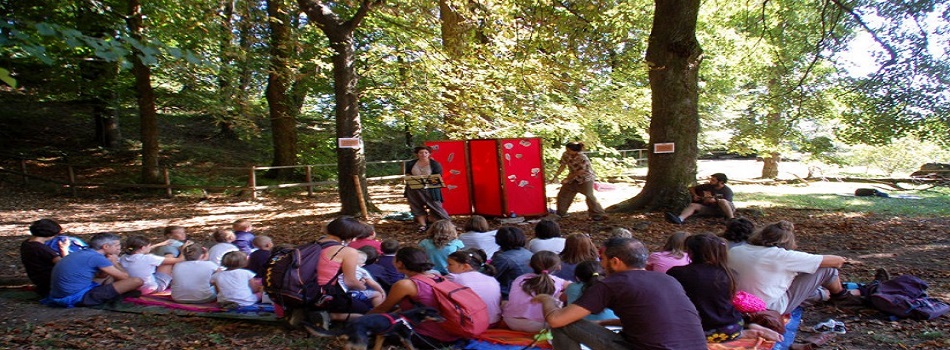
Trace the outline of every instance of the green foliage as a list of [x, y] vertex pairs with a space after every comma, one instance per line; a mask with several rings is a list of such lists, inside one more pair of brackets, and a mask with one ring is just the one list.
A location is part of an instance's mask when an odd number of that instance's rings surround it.
[[853, 148], [846, 160], [853, 165], [862, 165], [868, 168], [877, 170], [888, 176], [906, 177], [912, 172], [919, 169], [924, 163], [938, 162], [945, 163], [950, 161], [950, 149], [945, 149], [932, 142], [923, 141], [910, 137], [905, 137], [888, 143], [876, 146], [866, 145], [858, 145]]

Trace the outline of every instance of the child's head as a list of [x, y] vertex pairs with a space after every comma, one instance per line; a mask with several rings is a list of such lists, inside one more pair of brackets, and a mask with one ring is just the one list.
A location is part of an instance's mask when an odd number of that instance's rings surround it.
[[53, 237], [57, 235], [62, 231], [62, 227], [55, 221], [51, 219], [42, 219], [35, 221], [30, 225], [29, 229], [32, 236], [48, 238], [46, 237]]
[[595, 260], [600, 256], [596, 246], [588, 235], [584, 234], [576, 233], [570, 235], [566, 238], [564, 248], [560, 254], [562, 261], [574, 264], [589, 260]]
[[164, 228], [163, 232], [166, 239], [174, 239], [180, 241], [185, 241], [187, 237], [186, 236], [186, 232], [184, 226], [171, 225], [173, 226], [168, 226]]
[[684, 243], [686, 239], [689, 235], [689, 233], [681, 231], [677, 231], [670, 235], [662, 249], [662, 250], [667, 252], [671, 252], [671, 255], [678, 257], [682, 257], [685, 252], [684, 249]]
[[267, 236], [261, 235], [255, 237], [252, 241], [253, 246], [261, 250], [270, 251], [273, 247], [273, 243], [271, 238]]
[[124, 245], [124, 250], [126, 254], [134, 254], [137, 252], [150, 245], [150, 241], [145, 237], [135, 235], [137, 236], [131, 236], [126, 239]]
[[561, 236], [561, 231], [559, 226], [556, 222], [552, 220], [542, 219], [536, 224], [535, 229], [535, 234], [537, 238], [541, 239], [545, 239], [556, 238]]
[[486, 252], [480, 249], [472, 248], [456, 251], [448, 256], [447, 267], [450, 273], [457, 274], [472, 271], [480, 271], [489, 275], [494, 275], [494, 267], [486, 264], [487, 258]]
[[243, 252], [239, 251], [232, 251], [227, 253], [222, 257], [221, 261], [221, 265], [229, 270], [239, 269], [247, 266], [247, 254]]
[[627, 238], [633, 238], [632, 232], [629, 230], [625, 228], [621, 227], [615, 227], [610, 231], [609, 235], [612, 239], [612, 237]]
[[187, 261], [205, 260], [201, 258], [205, 255], [205, 251], [201, 245], [190, 241], [184, 244], [181, 249], [181, 253]]
[[575, 280], [583, 284], [585, 288], [605, 277], [605, 273], [601, 264], [599, 261], [591, 260], [579, 263], [575, 268], [574, 275]]
[[396, 252], [395, 260], [403, 265], [404, 269], [411, 272], [422, 273], [433, 268], [434, 265], [430, 262], [425, 251], [420, 248], [411, 246], [401, 248]]
[[392, 255], [396, 253], [400, 246], [399, 242], [394, 239], [387, 239], [382, 241], [381, 246], [382, 253], [386, 255]]
[[366, 258], [363, 264], [368, 265], [374, 264], [378, 259], [378, 252], [374, 247], [370, 246], [363, 246], [357, 249], [360, 253], [366, 257]]
[[486, 232], [490, 230], [490, 227], [487, 221], [483, 216], [479, 215], [473, 215], [466, 224], [464, 228], [466, 232]]
[[525, 246], [526, 239], [524, 233], [520, 228], [511, 226], [507, 226], [499, 228], [495, 236], [495, 243], [500, 246], [500, 250], [505, 251], [521, 248]]
[[428, 233], [433, 243], [437, 247], [444, 247], [451, 241], [457, 238], [457, 230], [451, 220], [445, 219], [434, 222], [428, 229]]
[[214, 241], [220, 243], [229, 243], [235, 241], [235, 235], [233, 231], [225, 229], [216, 229], [212, 234]]
[[536, 276], [525, 279], [521, 287], [524, 291], [530, 295], [545, 294], [552, 294], [556, 291], [555, 281], [551, 278], [551, 274], [560, 268], [560, 259], [557, 254], [550, 251], [540, 251], [531, 256], [530, 265]]
[[246, 219], [239, 219], [232, 224], [232, 227], [233, 231], [243, 231], [247, 232], [252, 230], [252, 224], [250, 220]]
[[372, 231], [371, 227], [350, 216], [341, 216], [328, 223], [326, 228], [328, 234], [339, 238], [344, 242], [352, 240], [363, 235], [366, 235], [368, 231]]
[[755, 225], [751, 220], [743, 217], [731, 219], [727, 224], [723, 236], [727, 240], [733, 242], [743, 242], [747, 241], [754, 231]]
[[357, 239], [371, 239], [375, 238], [376, 234], [374, 226], [369, 224], [366, 224], [367, 229], [360, 233], [356, 238]]
[[688, 253], [693, 264], [706, 264], [716, 266], [725, 271], [729, 277], [731, 285], [731, 293], [735, 294], [735, 279], [730, 268], [728, 268], [728, 247], [725, 240], [711, 233], [702, 233], [690, 236], [685, 241], [685, 248]]

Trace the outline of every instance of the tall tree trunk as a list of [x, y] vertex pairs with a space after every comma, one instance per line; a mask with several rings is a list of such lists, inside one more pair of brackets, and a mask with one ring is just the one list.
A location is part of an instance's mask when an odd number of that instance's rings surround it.
[[[358, 78], [355, 72], [354, 32], [373, 6], [382, 4], [383, 0], [361, 0], [360, 6], [350, 19], [343, 20], [333, 11], [333, 7], [320, 0], [298, 0], [299, 6], [327, 37], [334, 53], [332, 57], [335, 100], [336, 134], [338, 138], [361, 138], [362, 127], [359, 112], [359, 101], [357, 89]], [[341, 214], [359, 216], [361, 211], [354, 178], [356, 175], [368, 207], [374, 208], [369, 201], [365, 175], [366, 169], [364, 149], [338, 148], [338, 188], [341, 205]]]
[[779, 152], [771, 152], [769, 157], [765, 157], [761, 158], [763, 162], [763, 166], [761, 176], [764, 179], [773, 179], [778, 177], [779, 171], [779, 166], [781, 155]]
[[[150, 68], [143, 63], [138, 50], [133, 49], [134, 54], [132, 60], [133, 66], [132, 71], [134, 75], [138, 109], [140, 118], [140, 134], [142, 145], [142, 165], [141, 182], [146, 183], [161, 183], [162, 179], [159, 167], [159, 138], [157, 116], [155, 105], [155, 96], [150, 83], [151, 73]], [[128, 0], [129, 11], [127, 22], [131, 37], [141, 43], [145, 42], [143, 35], [143, 17], [139, 0]]]
[[[87, 85], [80, 89], [80, 98], [91, 105], [91, 110], [95, 131], [95, 141], [97, 145], [106, 148], [114, 149], [119, 147], [122, 136], [116, 111], [112, 104], [116, 97], [114, 82], [118, 69], [118, 64], [114, 62], [108, 62], [99, 58], [91, 58], [79, 62], [81, 76]], [[87, 36], [99, 38], [111, 38], [116, 34], [105, 22], [110, 21], [97, 12], [80, 7], [79, 22], [78, 26], [80, 31]]]
[[[288, 63], [290, 55], [290, 37], [289, 16], [284, 6], [284, 0], [267, 0], [268, 21], [270, 28], [270, 50], [271, 54], [268, 81], [265, 94], [269, 107], [274, 151], [273, 166], [283, 166], [296, 165], [297, 158], [296, 151], [297, 136], [296, 131], [296, 120], [291, 111], [291, 102], [287, 94], [291, 72]], [[294, 172], [292, 168], [273, 169], [269, 175], [284, 179], [290, 178]]]
[[636, 196], [610, 208], [614, 212], [623, 212], [674, 208], [683, 206], [689, 202], [688, 187], [696, 181], [699, 124], [698, 109], [698, 73], [702, 55], [702, 50], [695, 36], [700, 0], [656, 0], [653, 25], [645, 58], [649, 68], [649, 80], [652, 92], [652, 115], [649, 131], [651, 148], [658, 143], [675, 143], [675, 153], [648, 153], [649, 166], [646, 182], [641, 192]]
[[[232, 20], [234, 17], [234, 0], [220, 0], [218, 16], [221, 22], [220, 31], [219, 53], [220, 57], [220, 67], [217, 75], [218, 85], [218, 95], [222, 97], [225, 101], [232, 101], [239, 106], [239, 105], [245, 102], [235, 92], [235, 88], [233, 82], [234, 76], [235, 50], [232, 43], [234, 26]], [[234, 110], [230, 107], [231, 103], [227, 103], [224, 107], [220, 108], [221, 114], [217, 116], [217, 124], [219, 128], [219, 135], [231, 139], [236, 139]]]

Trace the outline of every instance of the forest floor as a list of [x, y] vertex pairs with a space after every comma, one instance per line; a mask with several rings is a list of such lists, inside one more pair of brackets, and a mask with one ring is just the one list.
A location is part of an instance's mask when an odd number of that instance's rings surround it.
[[[303, 331], [285, 329], [279, 325], [201, 318], [121, 313], [84, 308], [60, 309], [44, 307], [26, 293], [17, 293], [14, 288], [25, 283], [25, 274], [19, 261], [18, 246], [27, 236], [30, 221], [50, 216], [62, 223], [66, 232], [86, 239], [95, 232], [112, 231], [123, 235], [140, 234], [159, 239], [161, 227], [172, 224], [187, 226], [193, 239], [206, 240], [211, 229], [225, 227], [238, 218], [252, 219], [256, 233], [271, 236], [278, 243], [300, 243], [312, 240], [323, 233], [325, 223], [339, 210], [336, 191], [318, 192], [312, 198], [305, 195], [262, 196], [259, 200], [220, 195], [166, 199], [142, 196], [93, 194], [79, 198], [29, 191], [8, 182], [0, 182], [0, 249], [6, 253], [0, 255], [0, 279], [8, 288], [0, 292], [0, 344], [0, 348], [250, 348], [335, 347], [322, 340], [308, 339]], [[894, 275], [911, 274], [930, 282], [930, 295], [950, 301], [950, 217], [905, 217], [867, 213], [749, 206], [738, 200], [741, 213], [762, 224], [784, 219], [794, 222], [801, 251], [842, 255], [849, 259], [841, 271], [847, 280], [860, 282], [871, 279], [876, 268], [885, 267]], [[931, 321], [889, 320], [875, 310], [861, 307], [839, 308], [828, 305], [807, 307], [797, 340], [813, 335], [812, 326], [831, 317], [847, 324], [847, 331], [824, 346], [829, 349], [950, 349], [950, 317], [946, 316]], [[644, 241], [651, 250], [659, 249], [668, 234], [677, 230], [696, 232], [722, 232], [723, 226], [720, 219], [690, 219], [682, 227], [665, 222], [660, 213], [632, 214], [613, 214], [604, 222], [588, 221], [582, 198], [578, 197], [571, 217], [560, 221], [565, 233], [585, 232], [601, 242], [611, 228], [620, 226], [632, 229], [636, 238]], [[394, 238], [405, 244], [413, 244], [422, 238], [412, 223], [384, 219], [385, 215], [408, 210], [400, 192], [390, 186], [371, 186], [371, 197], [381, 212], [371, 214], [369, 220], [382, 238]], [[825, 183], [805, 187], [773, 186], [772, 191], [820, 191], [843, 194], [854, 192], [848, 185]], [[617, 184], [615, 190], [597, 193], [606, 207], [634, 195], [639, 190], [635, 185]], [[737, 193], [757, 191], [750, 185], [733, 185]], [[458, 226], [464, 225], [464, 216], [453, 218]], [[556, 186], [548, 186], [548, 196], [556, 194]], [[531, 234], [530, 224], [525, 224], [525, 231]]]

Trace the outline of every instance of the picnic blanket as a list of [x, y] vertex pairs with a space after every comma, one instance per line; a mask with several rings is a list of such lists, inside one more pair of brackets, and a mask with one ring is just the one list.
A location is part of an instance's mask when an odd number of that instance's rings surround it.
[[799, 307], [794, 310], [790, 315], [785, 315], [784, 319], [785, 323], [785, 329], [784, 340], [780, 343], [772, 341], [767, 341], [763, 339], [738, 339], [733, 341], [722, 343], [710, 343], [706, 345], [709, 350], [736, 350], [740, 349], [755, 350], [787, 350], [794, 341], [803, 313], [803, 309]]
[[169, 294], [154, 294], [131, 298], [126, 298], [118, 302], [104, 304], [96, 307], [101, 309], [114, 311], [136, 313], [155, 313], [228, 319], [236, 319], [269, 322], [279, 321], [274, 312], [273, 304], [260, 304], [234, 309], [223, 309], [216, 302], [197, 304], [185, 304], [175, 302]]
[[524, 332], [507, 329], [489, 329], [476, 338], [469, 340], [462, 348], [466, 350], [517, 350], [524, 349], [528, 350], [553, 349], [548, 341], [541, 341], [535, 342], [535, 333]]

